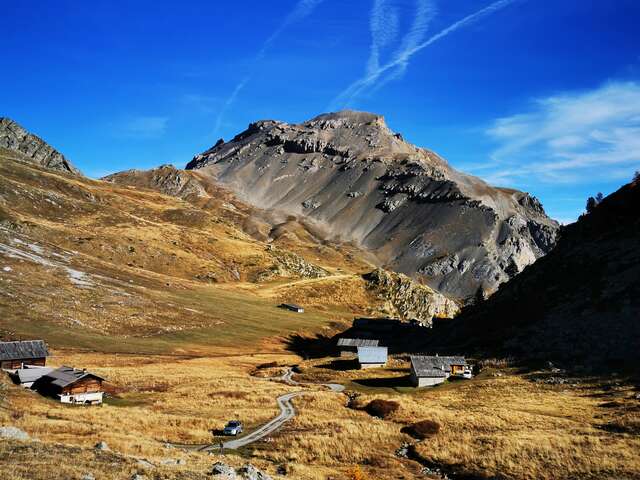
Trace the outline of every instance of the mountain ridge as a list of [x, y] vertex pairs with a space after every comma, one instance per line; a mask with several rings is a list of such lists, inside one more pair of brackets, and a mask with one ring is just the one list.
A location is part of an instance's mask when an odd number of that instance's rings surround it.
[[39, 137], [29, 132], [12, 119], [5, 117], [0, 117], [0, 146], [9, 150], [19, 152], [22, 158], [33, 162], [48, 169], [81, 176], [82, 174], [64, 155]]
[[365, 112], [344, 111], [320, 115], [298, 125], [272, 120], [263, 120], [253, 123], [229, 142], [218, 141], [215, 146], [196, 156], [186, 166], [187, 170], [197, 171], [224, 185], [249, 203], [303, 217], [315, 222], [332, 238], [354, 242], [373, 253], [384, 267], [413, 277], [453, 297], [470, 298], [480, 289], [490, 292], [550, 250], [555, 242], [558, 224], [546, 216], [540, 202], [526, 193], [508, 189], [491, 187], [481, 180], [453, 169], [444, 159], [432, 151], [414, 146], [388, 128], [382, 116]]

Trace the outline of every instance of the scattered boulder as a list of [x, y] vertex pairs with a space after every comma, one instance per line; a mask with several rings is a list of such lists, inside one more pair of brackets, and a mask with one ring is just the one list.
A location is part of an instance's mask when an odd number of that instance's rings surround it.
[[400, 448], [399, 448], [395, 451], [395, 455], [400, 458], [408, 458], [409, 450], [409, 446], [411, 446], [407, 443], [403, 443]]
[[148, 468], [155, 468], [155, 465], [147, 460], [139, 458], [138, 460], [137, 458], [137, 464], [143, 467]]
[[81, 480], [95, 480], [95, 476], [93, 474], [89, 473], [84, 475], [81, 477]]
[[96, 444], [94, 448], [97, 450], [106, 451], [110, 450], [107, 443], [103, 441], [100, 441], [100, 442]]
[[216, 462], [212, 467], [211, 475], [215, 476], [217, 479], [224, 480], [235, 480], [237, 477], [236, 473], [234, 469], [228, 465], [222, 462]]
[[12, 440], [16, 440], [25, 441], [31, 440], [31, 437], [27, 433], [20, 429], [16, 427], [10, 426], [0, 427], [0, 438]]
[[250, 464], [246, 464], [238, 470], [243, 479], [248, 480], [273, 480], [270, 476], [262, 472], [252, 465]]

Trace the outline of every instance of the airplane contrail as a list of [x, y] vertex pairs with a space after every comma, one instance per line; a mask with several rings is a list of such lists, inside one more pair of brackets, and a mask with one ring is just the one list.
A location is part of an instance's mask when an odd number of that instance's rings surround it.
[[[332, 110], [349, 103], [358, 95], [367, 88], [375, 86], [377, 81], [386, 73], [396, 68], [402, 69], [394, 75], [397, 75], [402, 73], [407, 67], [412, 56], [441, 39], [458, 30], [474, 23], [489, 15], [510, 5], [519, 0], [499, 0], [480, 10], [461, 19], [422, 42], [418, 42], [403, 49], [390, 61], [374, 70], [370, 71], [363, 77], [357, 80], [339, 94], [332, 102]], [[384, 80], [385, 83], [391, 79], [396, 78], [393, 74], [391, 77]]]
[[[321, 4], [324, 0], [300, 0], [279, 26], [264, 42], [252, 62], [252, 67], [258, 62], [263, 59], [266, 54], [275, 41], [287, 27], [302, 20], [311, 14], [317, 6]], [[227, 111], [236, 100], [241, 92], [253, 77], [253, 72], [250, 72], [239, 81], [230, 95], [225, 100], [216, 118], [214, 130], [214, 135], [219, 132], [224, 116]]]

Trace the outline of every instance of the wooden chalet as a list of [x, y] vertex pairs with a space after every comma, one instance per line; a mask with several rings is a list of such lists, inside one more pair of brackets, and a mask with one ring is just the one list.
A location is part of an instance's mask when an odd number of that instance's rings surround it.
[[32, 340], [29, 341], [0, 342], [0, 368], [7, 370], [12, 370], [21, 368], [25, 365], [41, 366], [45, 366], [47, 357], [50, 355], [44, 341], [40, 340]]
[[103, 400], [103, 386], [104, 379], [85, 370], [76, 369], [72, 367], [64, 366], [50, 372], [39, 379], [34, 384], [34, 388], [44, 395], [50, 396], [59, 399], [61, 403], [80, 404], [101, 404]]
[[410, 356], [411, 366], [411, 378], [414, 385], [418, 387], [433, 386], [442, 383], [451, 376], [464, 376], [468, 369], [468, 367], [464, 357], [460, 356], [435, 356], [414, 355]]

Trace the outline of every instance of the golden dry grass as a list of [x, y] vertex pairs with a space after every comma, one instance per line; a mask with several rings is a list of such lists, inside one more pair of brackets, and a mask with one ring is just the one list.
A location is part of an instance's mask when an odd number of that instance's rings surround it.
[[[378, 462], [393, 462], [389, 455], [404, 441], [416, 441], [399, 432], [403, 426], [422, 420], [433, 420], [442, 426], [440, 432], [416, 444], [416, 453], [429, 463], [463, 473], [514, 479], [640, 478], [640, 404], [630, 387], [622, 385], [613, 389], [601, 388], [597, 382], [567, 386], [545, 385], [509, 372], [497, 378], [487, 373], [469, 382], [461, 381], [432, 389], [417, 390], [403, 387], [398, 389], [360, 387], [359, 406], [377, 398], [398, 401], [401, 408], [387, 421], [373, 419], [364, 411], [347, 409], [334, 397], [327, 395], [304, 399], [306, 406], [290, 428], [303, 430], [304, 436], [282, 435], [282, 445], [295, 445], [294, 452], [305, 461], [311, 462], [313, 457], [330, 467], [356, 463], [374, 465]], [[378, 378], [403, 375], [387, 370], [339, 372], [340, 377], [364, 378], [368, 375]], [[317, 368], [306, 369], [306, 378], [324, 378], [327, 372]], [[368, 467], [376, 478], [395, 478], [375, 468]], [[615, 433], [605, 429], [612, 425], [626, 429], [627, 433]], [[616, 402], [605, 402], [616, 397]]]
[[[277, 415], [275, 396], [304, 388], [308, 394], [293, 400], [299, 415], [268, 441], [255, 444], [247, 451], [252, 462], [272, 473], [276, 465], [287, 464], [290, 479], [317, 480], [349, 478], [349, 470], [360, 464], [362, 474], [373, 479], [422, 479], [419, 462], [395, 457], [394, 452], [404, 442], [414, 442], [416, 453], [429, 463], [468, 473], [514, 479], [637, 478], [640, 467], [639, 408], [633, 392], [625, 384], [606, 389], [593, 382], [569, 386], [545, 385], [504, 369], [502, 377], [485, 373], [471, 381], [454, 382], [434, 389], [376, 388], [359, 384], [356, 405], [363, 405], [376, 398], [398, 401], [400, 409], [386, 420], [375, 419], [361, 409], [347, 407], [347, 396], [311, 386], [295, 387], [251, 376], [261, 364], [289, 365], [301, 362], [295, 355], [243, 355], [214, 358], [187, 358], [62, 352], [55, 357], [55, 364], [81, 365], [106, 377], [119, 398], [99, 408], [63, 406], [17, 387], [10, 387], [8, 408], [0, 412], [0, 422], [18, 426], [48, 445], [59, 443], [82, 447], [80, 455], [90, 465], [94, 454], [90, 447], [102, 439], [122, 458], [143, 457], [155, 462], [168, 458], [184, 458], [188, 464], [179, 468], [200, 478], [218, 456], [165, 448], [163, 442], [202, 443], [212, 441], [211, 429], [221, 428], [228, 419], [241, 418], [250, 429]], [[327, 358], [303, 364], [304, 373], [299, 379], [314, 380], [336, 378], [352, 387], [351, 381], [376, 378], [403, 378], [405, 362], [396, 358], [392, 368], [360, 371], [326, 371]], [[400, 430], [419, 420], [433, 420], [441, 426], [439, 432], [418, 443]], [[281, 366], [261, 369], [261, 376], [282, 372]], [[238, 465], [245, 461], [240, 457], [225, 454], [225, 461]], [[616, 433], [601, 428], [614, 424], [628, 433]], [[11, 461], [0, 458], [0, 471]], [[177, 466], [162, 478], [173, 478]], [[25, 463], [36, 461], [25, 454]]]

